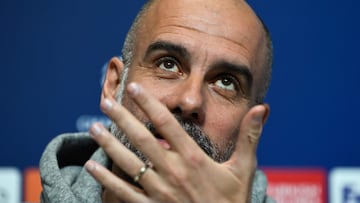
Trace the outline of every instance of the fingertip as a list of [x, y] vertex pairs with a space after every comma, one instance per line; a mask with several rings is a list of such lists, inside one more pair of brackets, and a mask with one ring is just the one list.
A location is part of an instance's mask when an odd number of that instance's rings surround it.
[[113, 107], [114, 106], [114, 102], [110, 99], [106, 97], [101, 101], [101, 102], [100, 106], [103, 111], [106, 112], [110, 111]]
[[99, 169], [98, 168], [98, 167], [95, 161], [91, 160], [89, 160], [85, 163], [85, 167], [88, 172], [92, 172]]
[[140, 91], [140, 87], [137, 83], [133, 82], [132, 82], [128, 84], [127, 89], [128, 93], [132, 96], [134, 96], [138, 95]]
[[261, 122], [263, 124], [265, 123], [269, 115], [270, 108], [268, 104], [260, 104], [253, 107], [253, 109], [254, 114], [255, 114], [253, 118], [258, 122]]
[[95, 137], [103, 135], [103, 130], [104, 128], [102, 124], [98, 122], [97, 122], [93, 124], [92, 124], [89, 130], [89, 134], [93, 137]]

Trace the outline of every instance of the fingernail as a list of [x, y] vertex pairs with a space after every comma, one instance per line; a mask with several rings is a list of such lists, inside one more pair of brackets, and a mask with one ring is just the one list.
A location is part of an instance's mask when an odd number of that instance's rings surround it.
[[85, 165], [85, 166], [88, 171], [92, 171], [96, 170], [97, 166], [96, 168], [96, 164], [91, 161], [88, 161]]
[[132, 96], [136, 96], [140, 91], [139, 85], [135, 83], [134, 84], [133, 82], [129, 84], [128, 87], [128, 91]]
[[110, 99], [106, 98], [103, 100], [103, 105], [102, 105], [104, 110], [108, 111], [109, 110], [113, 107], [113, 103]]
[[262, 121], [264, 117], [264, 112], [260, 113], [256, 116], [254, 117], [254, 121], [258, 123], [262, 123]]
[[262, 111], [256, 115], [253, 119], [254, 122], [258, 123], [258, 124], [263, 122], [265, 111]]
[[94, 136], [98, 136], [102, 135], [102, 129], [99, 125], [99, 124], [96, 123], [95, 125], [94, 123], [90, 129], [89, 133], [93, 136], [96, 137]]

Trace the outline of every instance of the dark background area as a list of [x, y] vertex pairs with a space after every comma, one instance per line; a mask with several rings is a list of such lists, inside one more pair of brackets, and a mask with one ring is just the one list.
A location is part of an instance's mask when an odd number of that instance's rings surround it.
[[[137, 11], [144, 1], [137, 0], [127, 1], [110, 0], [106, 1], [49, 1], [1, 0], [0, 5], [0, 86], [1, 90], [0, 111], [0, 166], [13, 166], [23, 169], [30, 166], [37, 166], [41, 155], [47, 143], [59, 133], [80, 131], [79, 122], [102, 119], [98, 106], [101, 87], [102, 67], [113, 56], [119, 56], [125, 35]], [[359, 23], [359, 1], [351, 0], [337, 1], [333, 0], [273, 1], [252, 0], [248, 1], [268, 25], [273, 37], [275, 54], [272, 84], [266, 100], [271, 106], [271, 114], [262, 136], [258, 152], [259, 166], [298, 167], [321, 167], [327, 170], [337, 166], [360, 166], [360, 136], [358, 132], [359, 118], [359, 57], [360, 34]]]

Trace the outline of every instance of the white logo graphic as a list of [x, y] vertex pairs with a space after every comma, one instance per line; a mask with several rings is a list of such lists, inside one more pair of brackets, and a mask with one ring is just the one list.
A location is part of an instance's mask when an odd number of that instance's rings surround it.
[[92, 124], [97, 123], [95, 122], [99, 122], [101, 123], [106, 127], [110, 126], [111, 122], [107, 117], [99, 115], [82, 115], [77, 119], [76, 123], [76, 127], [79, 132], [81, 132], [88, 131]]
[[360, 203], [360, 168], [336, 168], [331, 171], [329, 178], [330, 190], [330, 202], [333, 203]]
[[3, 203], [19, 203], [21, 199], [21, 175], [17, 168], [0, 167], [0, 202]]

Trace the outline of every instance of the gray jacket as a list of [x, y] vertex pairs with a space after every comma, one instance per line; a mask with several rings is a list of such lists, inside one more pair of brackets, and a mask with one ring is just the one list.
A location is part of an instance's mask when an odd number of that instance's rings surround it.
[[[111, 161], [104, 152], [97, 144], [96, 142], [92, 140], [88, 134], [89, 133], [82, 133], [62, 134], [51, 141], [46, 148], [40, 160], [40, 171], [43, 190], [41, 194], [41, 202], [49, 202], [53, 203], [64, 202], [92, 202], [97, 203], [101, 202], [101, 198], [102, 188], [83, 167], [86, 161], [90, 159], [95, 160], [110, 169]], [[259, 169], [256, 173], [253, 185], [252, 194], [252, 203], [271, 203], [276, 202], [269, 198], [266, 194], [267, 181], [265, 176]]]

